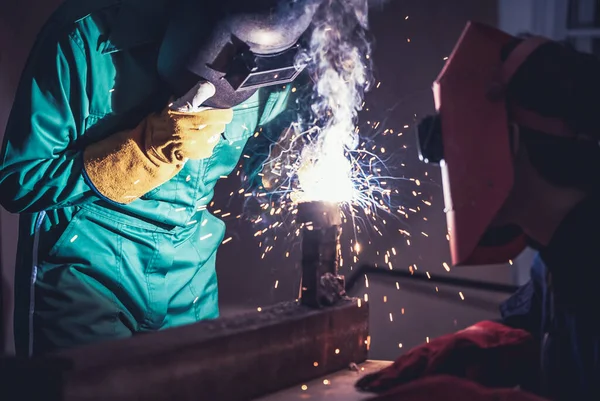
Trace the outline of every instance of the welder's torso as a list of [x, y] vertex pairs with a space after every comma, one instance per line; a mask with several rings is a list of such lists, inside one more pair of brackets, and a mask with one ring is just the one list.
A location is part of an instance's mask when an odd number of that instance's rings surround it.
[[[289, 91], [278, 87], [277, 91], [259, 91], [247, 101], [234, 108], [234, 116], [209, 159], [189, 161], [177, 176], [128, 205], [110, 203], [99, 198], [76, 206], [52, 208], [40, 213], [22, 214], [17, 267], [15, 324], [17, 348], [23, 353], [29, 329], [42, 339], [38, 351], [126, 336], [133, 332], [163, 328], [218, 316], [215, 253], [224, 236], [225, 224], [206, 209], [212, 200], [216, 182], [231, 173], [238, 163], [246, 143], [260, 125], [271, 120], [284, 108]], [[79, 150], [122, 129], [133, 128], [144, 116], [165, 106], [169, 99], [155, 70], [160, 41], [151, 40], [125, 45], [111, 40], [113, 31], [123, 24], [120, 1], [104, 0], [108, 6], [68, 13], [62, 8], [60, 15], [80, 15], [74, 24], [56, 19], [51, 24], [70, 27], [64, 34], [81, 49], [85, 57], [85, 96], [72, 96], [73, 99], [86, 99], [85, 104], [69, 104], [80, 128], [69, 140], [72, 149]], [[70, 79], [81, 79], [76, 73], [82, 66], [73, 66]], [[42, 113], [56, 113], [56, 110], [37, 110]], [[67, 185], [71, 177], [65, 176], [63, 184]]]

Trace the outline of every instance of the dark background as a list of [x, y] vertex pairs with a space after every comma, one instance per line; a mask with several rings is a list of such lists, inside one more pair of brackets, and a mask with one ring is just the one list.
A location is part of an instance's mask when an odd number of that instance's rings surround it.
[[[393, 187], [399, 191], [399, 199], [406, 208], [420, 206], [420, 212], [401, 219], [382, 216], [388, 224], [380, 226], [383, 236], [373, 232], [360, 238], [363, 250], [357, 263], [351, 263], [354, 269], [362, 262], [383, 265], [385, 252], [394, 247], [398, 255], [390, 259], [395, 269], [404, 270], [416, 264], [419, 271], [509, 283], [510, 273], [506, 266], [444, 270], [443, 265], [449, 258], [439, 171], [418, 162], [413, 127], [415, 120], [433, 111], [431, 84], [442, 67], [466, 22], [471, 19], [496, 25], [497, 13], [496, 0], [390, 0], [384, 7], [373, 10], [370, 18], [371, 30], [375, 38], [374, 49], [375, 77], [382, 85], [367, 95], [367, 109], [361, 115], [361, 122], [380, 122], [379, 129], [391, 128], [396, 133], [403, 132], [402, 136], [379, 136], [377, 145], [385, 147], [395, 174], [406, 179], [397, 181]], [[404, 350], [423, 341], [479, 320], [496, 316], [497, 303], [506, 296], [448, 286], [438, 288], [437, 293], [434, 285], [421, 284], [409, 279], [399, 280], [370, 277], [368, 288], [362, 285], [351, 295], [362, 296], [368, 294], [371, 310], [372, 358], [391, 359]], [[298, 253], [293, 242], [281, 242], [263, 258], [258, 239], [253, 236], [256, 230], [251, 224], [234, 220], [228, 222], [228, 235], [235, 238], [220, 249], [218, 259], [222, 312], [229, 314], [297, 297], [299, 284]], [[4, 127], [22, 66], [39, 27], [60, 0], [0, 0], [0, 127]], [[2, 210], [2, 270], [5, 283], [11, 283], [18, 226], [16, 217]], [[219, 184], [214, 205], [235, 216], [242, 211], [241, 199], [230, 200], [229, 194], [238, 189], [239, 179], [234, 175]], [[351, 234], [345, 227], [344, 246], [348, 248]], [[398, 228], [410, 232], [410, 247]], [[346, 263], [344, 274], [353, 274]], [[431, 201], [432, 207], [427, 207], [421, 200]], [[10, 322], [5, 322], [6, 331], [10, 333]], [[11, 296], [8, 292], [3, 298], [10, 300]], [[419, 187], [412, 179], [420, 180]]]

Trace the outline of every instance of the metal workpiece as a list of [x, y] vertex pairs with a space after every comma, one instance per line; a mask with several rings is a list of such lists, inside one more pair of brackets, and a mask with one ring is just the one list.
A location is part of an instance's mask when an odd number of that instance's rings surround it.
[[[0, 400], [19, 399], [53, 401], [72, 401], [76, 400], [105, 401], [146, 400], [150, 401], [225, 400], [232, 401], [252, 399], [341, 370], [367, 359], [368, 337], [368, 305], [354, 300], [343, 300], [328, 308], [316, 309], [289, 302], [263, 308], [260, 312], [253, 312], [137, 336], [131, 338], [66, 350], [38, 360], [4, 359], [0, 365], [3, 383], [0, 393]], [[36, 386], [31, 386], [31, 377], [36, 377]]]
[[338, 274], [341, 252], [340, 239], [342, 231], [341, 225], [342, 221], [338, 204], [325, 202], [306, 202], [298, 204], [297, 222], [301, 225], [302, 237], [302, 264], [301, 303], [304, 305], [317, 308], [330, 306], [345, 298], [345, 290], [344, 277]]

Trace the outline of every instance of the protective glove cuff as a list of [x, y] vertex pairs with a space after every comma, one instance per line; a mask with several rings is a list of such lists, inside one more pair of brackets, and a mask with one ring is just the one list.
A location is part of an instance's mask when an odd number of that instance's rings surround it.
[[121, 204], [128, 204], [174, 177], [183, 167], [184, 163], [173, 164], [164, 162], [158, 158], [152, 156], [147, 152], [146, 145], [147, 131], [146, 127], [147, 121], [143, 120], [135, 129], [123, 131], [117, 133], [91, 145], [86, 148], [83, 155], [85, 173], [98, 193], [112, 201]]

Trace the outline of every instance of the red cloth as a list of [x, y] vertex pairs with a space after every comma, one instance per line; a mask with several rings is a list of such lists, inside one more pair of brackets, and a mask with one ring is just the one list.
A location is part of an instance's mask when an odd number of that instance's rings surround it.
[[539, 366], [538, 346], [531, 334], [523, 330], [511, 328], [501, 324], [489, 321], [483, 321], [461, 331], [434, 339], [429, 343], [418, 346], [396, 360], [394, 364], [376, 373], [365, 376], [357, 382], [356, 387], [364, 391], [383, 393], [397, 386], [425, 377], [435, 375], [448, 375], [470, 379], [489, 387], [511, 387], [519, 385], [529, 388], [537, 381]]
[[476, 383], [468, 380], [451, 376], [440, 375], [427, 377], [417, 380], [408, 384], [402, 385], [383, 395], [371, 399], [368, 401], [547, 401], [539, 397], [530, 393], [514, 389], [502, 388], [504, 389], [495, 389], [487, 388]]

